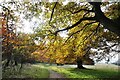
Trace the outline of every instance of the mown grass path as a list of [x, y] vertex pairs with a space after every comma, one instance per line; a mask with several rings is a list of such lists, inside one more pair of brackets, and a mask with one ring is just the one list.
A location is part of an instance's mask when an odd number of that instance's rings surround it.
[[[38, 63], [39, 64], [35, 64], [31, 66], [42, 68], [40, 69], [47, 69], [45, 70], [49, 72], [49, 75], [48, 73], [46, 74], [50, 76], [46, 77], [47, 78], [114, 78], [118, 76], [119, 72], [118, 69], [119, 71], [119, 67], [115, 65], [107, 64], [102, 64], [90, 65], [86, 65], [84, 66], [88, 69], [81, 69], [83, 70], [79, 69], [78, 68], [77, 70], [75, 65], [68, 65], [58, 66], [54, 64], [52, 65], [48, 64]], [[39, 74], [38, 72], [37, 74]], [[46, 75], [45, 73], [44, 75]]]
[[[46, 74], [50, 76], [46, 77], [47, 78], [63, 78], [65, 77], [61, 74], [55, 71], [50, 68], [51, 66], [48, 65], [48, 66], [45, 64], [37, 64], [33, 65], [33, 66], [37, 67], [48, 70], [49, 74]], [[45, 73], [44, 75], [46, 75]]]
[[49, 70], [49, 78], [64, 78], [63, 75], [62, 75], [59, 73], [52, 70]]
[[[102, 64], [90, 66], [86, 65], [88, 66], [84, 66], [88, 69], [76, 69], [76, 65], [68, 65], [58, 66], [55, 64], [50, 65], [50, 64], [39, 63], [37, 64], [33, 64], [29, 66], [25, 64], [21, 71], [21, 73], [17, 72], [18, 71], [14, 71], [11, 69], [7, 69], [5, 73], [3, 74], [3, 78], [115, 78], [119, 76], [120, 76], [120, 72], [118, 71], [120, 67], [115, 65], [110, 65], [112, 64], [108, 65], [108, 64], [106, 65]], [[119, 79], [114, 79], [117, 80]]]

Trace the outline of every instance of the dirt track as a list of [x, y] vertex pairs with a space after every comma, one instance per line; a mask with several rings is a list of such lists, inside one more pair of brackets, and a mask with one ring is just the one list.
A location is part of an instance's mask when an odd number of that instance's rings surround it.
[[52, 70], [49, 70], [50, 73], [49, 78], [64, 78], [62, 75]]

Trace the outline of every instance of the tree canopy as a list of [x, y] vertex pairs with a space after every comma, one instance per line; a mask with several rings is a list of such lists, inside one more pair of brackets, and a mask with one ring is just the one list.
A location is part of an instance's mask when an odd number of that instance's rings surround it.
[[[119, 50], [111, 49], [112, 48], [120, 43], [120, 37], [119, 39], [120, 33], [120, 24], [119, 26], [120, 20], [120, 16], [119, 12], [120, 4], [119, 2], [69, 2], [65, 5], [64, 2], [47, 2], [33, 1], [35, 2], [29, 1], [21, 1], [23, 2], [15, 1], [11, 1], [9, 2], [2, 2], [0, 5], [2, 9], [2, 16], [3, 14], [5, 21], [6, 19], [6, 28], [2, 27], [3, 29], [3, 34], [5, 34], [9, 35], [8, 38], [4, 38], [4, 43], [6, 39], [10, 39], [12, 35], [13, 34], [16, 39], [12, 39], [15, 40], [19, 40], [13, 45], [13, 41], [9, 40], [9, 44], [12, 44], [13, 48], [22, 50], [21, 54], [24, 53], [37, 59], [38, 60], [46, 62], [55, 63], [63, 63], [61, 64], [67, 63], [70, 61], [71, 63], [75, 63], [79, 56], [84, 61], [88, 59], [88, 57], [90, 62], [91, 60], [88, 55], [96, 53], [91, 51], [91, 48], [95, 48], [105, 50], [101, 53], [104, 54], [109, 54], [109, 51], [114, 51], [119, 52]], [[18, 35], [19, 32], [16, 32], [16, 28], [24, 27], [24, 21], [34, 22], [29, 25], [34, 24], [32, 27], [34, 31], [34, 33], [28, 34], [20, 33], [23, 35]], [[31, 46], [27, 47], [24, 45], [33, 45], [38, 47], [33, 47]], [[16, 45], [21, 45], [22, 47], [17, 48]], [[7, 32], [11, 31], [10, 34], [5, 32], [6, 30], [7, 28]], [[112, 45], [108, 45], [107, 42], [114, 44]], [[6, 35], [2, 36], [6, 37]], [[6, 48], [7, 47], [4, 48], [8, 49], [8, 47]], [[8, 42], [7, 40], [6, 45]]]

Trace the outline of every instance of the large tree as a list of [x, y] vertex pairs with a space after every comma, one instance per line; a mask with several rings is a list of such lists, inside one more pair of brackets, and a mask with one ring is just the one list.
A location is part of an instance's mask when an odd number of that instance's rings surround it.
[[[109, 37], [115, 36], [114, 37], [119, 39], [120, 31], [119, 23], [120, 19], [119, 10], [119, 3], [101, 3], [101, 2], [77, 3], [71, 2], [66, 5], [63, 5], [57, 2], [55, 3], [51, 3], [51, 4], [50, 6], [48, 2], [47, 6], [51, 12], [49, 23], [49, 24], [53, 29], [52, 28], [51, 32], [56, 35], [60, 33], [58, 32], [66, 31], [66, 34], [69, 36], [67, 40], [71, 38], [71, 40], [72, 40], [71, 44], [74, 40], [73, 39], [75, 34], [79, 34], [76, 36], [80, 39], [81, 38], [82, 40], [78, 40], [77, 39], [77, 43], [80, 41], [82, 41], [82, 43], [85, 43], [85, 41], [89, 40], [88, 42], [90, 42], [86, 45], [83, 44], [81, 45], [79, 43], [79, 47], [80, 46], [87, 46], [91, 48], [92, 46], [91, 45], [96, 42], [96, 39], [98, 40], [97, 42], [99, 43], [100, 39], [99, 41], [97, 38], [101, 39], [101, 40], [107, 39], [107, 40], [105, 40], [107, 43], [108, 38]], [[81, 57], [79, 57], [77, 62], [79, 63], [80, 62], [78, 65], [78, 68], [82, 68], [82, 64]], [[83, 52], [84, 50], [85, 52], [85, 47], [83, 49], [83, 50], [80, 48], [76, 49], [78, 50], [76, 51], [80, 53], [80, 49], [82, 52], [82, 56], [83, 55], [87, 54]], [[105, 36], [106, 32], [108, 34], [106, 38]], [[105, 54], [109, 54], [109, 50], [107, 53], [102, 53]], [[73, 45], [77, 46], [78, 44], [76, 44]], [[103, 36], [100, 38], [100, 37], [102, 34]], [[111, 41], [112, 39], [113, 38], [109, 39]], [[51, 6], [53, 4], [55, 5]], [[114, 32], [116, 34], [113, 34]], [[90, 39], [91, 39], [92, 39], [91, 42]], [[74, 53], [76, 53], [74, 50]], [[49, 14], [48, 12], [47, 14]], [[111, 33], [112, 31], [113, 33]], [[110, 36], [111, 34], [112, 36]], [[117, 39], [116, 41], [118, 41]], [[103, 46], [105, 46], [104, 44]], [[75, 48], [71, 48], [73, 49]], [[78, 55], [80, 56], [80, 54]], [[80, 65], [81, 67], [79, 67]], [[106, 29], [108, 30], [105, 30]], [[102, 56], [101, 57], [102, 59]]]
[[[52, 10], [50, 21], [52, 21], [53, 20], [54, 22], [54, 19], [59, 18], [57, 17], [55, 18], [54, 15], [60, 16], [60, 13], [63, 13], [63, 16], [65, 16], [69, 14], [70, 16], [77, 15], [78, 15], [79, 14], [79, 16], [79, 17], [76, 18], [79, 19], [75, 21], [74, 24], [73, 23], [70, 27], [68, 24], [68, 27], [58, 30], [55, 32], [57, 33], [61, 31], [69, 30], [75, 27], [76, 27], [82, 23], [82, 22], [87, 21], [93, 21], [98, 22], [103, 25], [104, 28], [107, 29], [112, 32], [118, 35], [119, 37], [120, 33], [119, 34], [120, 30], [119, 32], [120, 29], [119, 24], [120, 20], [119, 7], [120, 7], [119, 2], [115, 3], [116, 2], [112, 3], [107, 3], [97, 2], [81, 3], [68, 3], [68, 4], [64, 6], [65, 5], [61, 5], [57, 2], [56, 2]], [[67, 12], [62, 12], [64, 11], [69, 11]], [[80, 13], [83, 12], [83, 14], [80, 14], [79, 13]], [[64, 20], [67, 18], [62, 19]]]
[[[78, 46], [76, 51], [73, 53], [77, 53], [86, 49], [87, 49], [86, 46], [90, 48], [96, 45], [92, 43], [99, 42], [100, 40], [98, 39], [102, 39], [102, 40], [106, 38], [104, 35], [104, 33], [108, 33], [106, 32], [107, 30], [109, 34], [107, 35], [110, 39], [111, 36], [109, 35], [115, 36], [116, 39], [118, 39], [120, 35], [120, 29], [119, 25], [120, 19], [119, 9], [120, 7], [119, 2], [78, 2], [70, 2], [66, 4], [65, 4], [62, 2], [43, 2], [35, 1], [37, 2], [32, 2], [26, 1], [28, 2], [22, 1], [24, 2], [8, 2], [9, 5], [3, 6], [6, 4], [4, 3], [0, 5], [1, 6], [5, 9], [9, 10], [9, 12], [17, 12], [17, 14], [22, 15], [24, 15], [23, 19], [30, 20], [30, 21], [34, 18], [40, 19], [42, 20], [38, 20], [46, 25], [43, 26], [42, 24], [39, 26], [42, 31], [43, 28], [43, 32], [40, 32], [40, 36], [41, 34], [43, 35], [38, 37], [43, 38], [47, 37], [48, 42], [53, 43], [59, 43], [59, 38], [57, 42], [57, 40], [58, 39], [54, 38], [56, 41], [53, 40], [49, 37], [52, 36], [58, 36], [58, 38], [62, 31], [65, 33], [63, 34], [69, 36], [64, 38], [68, 40], [65, 41], [65, 43], [69, 41], [70, 38], [71, 40], [71, 44], [75, 41], [74, 45], [69, 48], [71, 48]], [[11, 4], [14, 8], [15, 7], [14, 9], [10, 7]], [[54, 50], [50, 52], [56, 51], [55, 49], [57, 48], [54, 48]], [[77, 35], [77, 38], [75, 38], [75, 35]], [[74, 38], [78, 40], [74, 41]], [[101, 38], [101, 36], [104, 37], [104, 38]], [[86, 52], [82, 53], [85, 54], [86, 54]], [[54, 46], [53, 44], [52, 47]], [[82, 61], [77, 61], [80, 62]], [[111, 38], [110, 40], [112, 40]], [[58, 45], [60, 44], [56, 44]], [[42, 28], [41, 26], [42, 25]], [[59, 52], [59, 49], [58, 50]]]

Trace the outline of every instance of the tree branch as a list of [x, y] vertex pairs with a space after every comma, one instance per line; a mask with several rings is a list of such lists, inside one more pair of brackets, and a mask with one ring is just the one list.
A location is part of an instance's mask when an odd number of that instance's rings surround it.
[[77, 11], [73, 12], [71, 10], [67, 9], [67, 10], [73, 14], [74, 14], [78, 13], [82, 11], [93, 12], [93, 10], [81, 9]]
[[0, 4], [0, 6], [6, 9], [8, 13], [8, 15], [4, 14], [2, 15], [5, 16], [5, 17], [9, 15], [13, 20], [14, 20], [14, 19], [13, 15], [10, 14], [11, 10], [8, 8]]
[[49, 25], [51, 21], [53, 16], [54, 10], [57, 4], [57, 2], [56, 2], [52, 10], [52, 11], [49, 23]]
[[84, 38], [83, 42], [80, 43], [77, 47], [77, 48], [82, 45], [84, 41], [85, 41], [89, 38], [90, 38], [96, 34], [99, 26], [101, 25], [99, 23], [98, 25], [94, 31], [86, 37]]
[[[64, 43], [65, 44], [74, 34], [78, 33], [83, 30], [86, 29], [87, 25], [89, 25], [97, 22], [91, 22], [86, 24], [85, 24], [82, 29], [79, 30], [71, 34]], [[83, 31], [81, 35], [80, 36], [85, 32]]]
[[81, 23], [82, 21], [87, 20], [95, 20], [95, 17], [86, 17], [82, 18], [77, 22], [71, 26], [57, 31], [53, 34], [57, 34], [59, 32], [71, 29], [75, 27]]
[[[104, 14], [101, 9], [101, 6], [99, 6], [103, 3], [99, 2], [89, 2], [92, 6], [93, 4], [93, 9], [95, 14], [96, 20], [100, 22], [100, 25], [101, 23], [104, 27], [105, 28], [114, 33], [118, 35], [119, 37], [120, 35], [120, 25], [119, 27], [120, 20], [114, 20], [107, 18]], [[119, 18], [118, 17], [118, 19], [119, 19]]]

